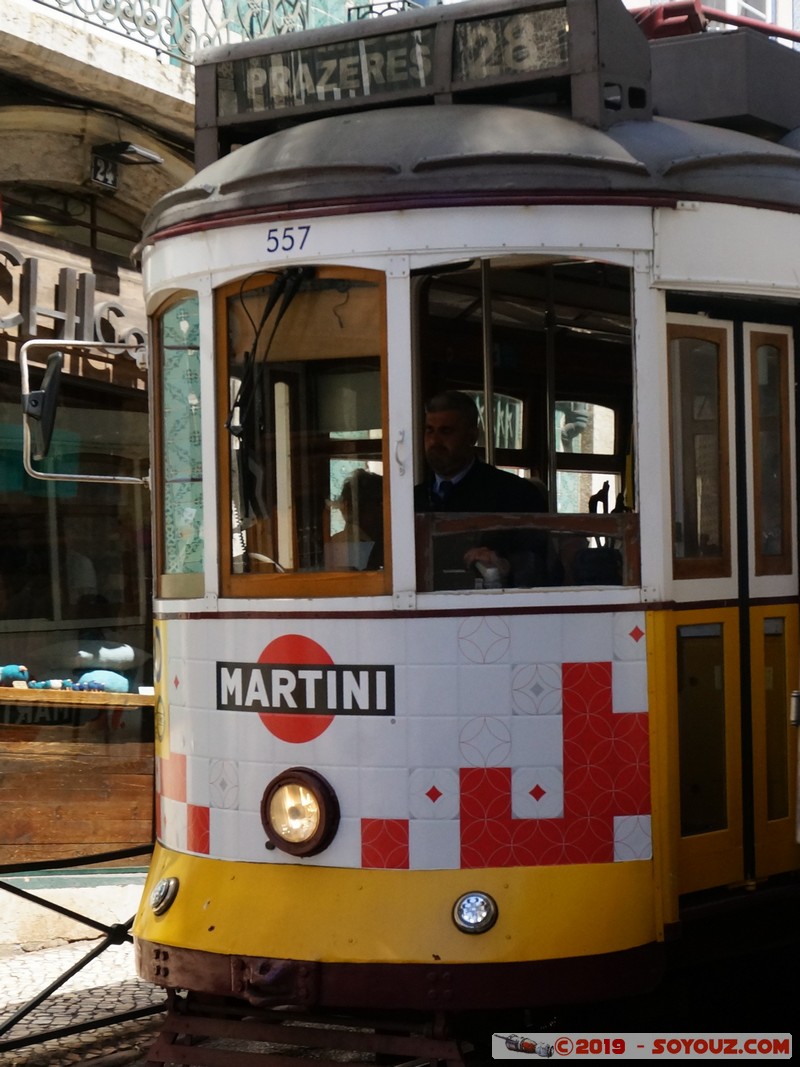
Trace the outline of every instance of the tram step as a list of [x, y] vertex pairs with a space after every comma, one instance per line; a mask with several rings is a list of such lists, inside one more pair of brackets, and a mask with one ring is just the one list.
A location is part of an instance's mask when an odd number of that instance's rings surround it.
[[196, 1067], [317, 1067], [321, 1064], [346, 1063], [354, 1067], [373, 1067], [377, 1063], [399, 1067], [466, 1067], [457, 1041], [446, 1037], [438, 1038], [393, 1026], [391, 1033], [380, 1029], [365, 1029], [357, 1018], [345, 1025], [320, 1019], [290, 1017], [277, 1011], [221, 1010], [174, 997], [158, 1036], [148, 1052], [146, 1063], [155, 1067], [169, 1067], [174, 1064]]

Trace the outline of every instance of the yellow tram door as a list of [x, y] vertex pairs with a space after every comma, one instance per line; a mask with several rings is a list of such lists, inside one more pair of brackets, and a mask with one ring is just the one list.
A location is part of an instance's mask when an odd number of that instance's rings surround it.
[[797, 685], [798, 657], [797, 556], [793, 533], [797, 517], [793, 491], [796, 475], [792, 401], [794, 373], [791, 329], [690, 316], [675, 316], [668, 326], [672, 489], [673, 573], [676, 608], [663, 622], [668, 708], [669, 785], [674, 887], [679, 895], [723, 886], [747, 884], [800, 867], [800, 846], [796, 841], [797, 733], [789, 723], [790, 693]]
[[797, 729], [787, 724], [787, 710], [797, 674], [798, 626], [796, 609], [782, 616], [763, 608], [754, 608], [751, 613], [751, 667], [753, 702], [753, 750], [755, 873], [757, 879], [800, 867], [800, 845], [797, 840]]

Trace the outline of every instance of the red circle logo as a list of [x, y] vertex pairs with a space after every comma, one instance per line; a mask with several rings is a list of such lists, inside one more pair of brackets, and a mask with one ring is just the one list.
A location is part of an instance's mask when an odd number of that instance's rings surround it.
[[[305, 713], [299, 708], [299, 713], [259, 712], [259, 717], [268, 730], [279, 739], [292, 743], [304, 743], [319, 737], [328, 727], [335, 717], [331, 714]], [[258, 658], [258, 662], [273, 665], [333, 665], [333, 660], [323, 647], [311, 639], [295, 634], [288, 634], [275, 639], [267, 645]]]

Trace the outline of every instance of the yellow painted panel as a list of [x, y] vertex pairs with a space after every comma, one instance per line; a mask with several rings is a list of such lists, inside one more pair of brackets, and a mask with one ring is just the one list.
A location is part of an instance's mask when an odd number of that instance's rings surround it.
[[169, 689], [165, 675], [167, 660], [167, 638], [168, 628], [164, 622], [156, 622], [154, 626], [155, 671], [154, 685], [155, 701], [154, 721], [155, 739], [155, 755], [159, 758], [169, 758]]
[[[796, 840], [798, 731], [789, 724], [788, 704], [790, 692], [798, 686], [798, 620], [797, 605], [761, 605], [751, 609], [751, 664], [754, 814], [756, 876], [761, 878], [800, 867], [800, 846]], [[768, 649], [765, 639], [765, 625], [770, 620], [780, 620], [783, 626], [782, 645], [783, 663], [777, 649]]]
[[656, 900], [660, 909], [660, 918], [664, 926], [678, 921], [678, 842], [680, 826], [679, 792], [677, 779], [678, 745], [675, 710], [677, 701], [675, 664], [676, 660], [675, 633], [671, 612], [653, 611], [646, 614], [648, 673], [648, 691], [651, 753], [651, 797], [653, 850], [657, 888]]
[[[659, 624], [664, 658], [663, 671], [664, 687], [659, 714], [664, 720], [663, 748], [668, 755], [662, 758], [664, 793], [653, 800], [654, 811], [665, 802], [669, 826], [665, 842], [671, 856], [669, 874], [677, 895], [739, 882], [743, 874], [741, 770], [741, 712], [737, 607], [708, 609], [676, 611]], [[709, 831], [681, 834], [681, 785], [678, 672], [677, 663], [678, 634], [681, 627], [721, 625], [724, 659], [720, 682], [724, 692], [724, 794], [723, 825]], [[700, 745], [700, 750], [686, 755], [698, 757], [695, 769], [702, 768], [702, 761], [707, 755]], [[702, 700], [689, 707], [689, 714], [702, 711]], [[677, 900], [670, 890], [670, 911]], [[702, 738], [702, 729], [695, 736]]]
[[[658, 940], [652, 864], [648, 861], [572, 866], [477, 870], [401, 871], [326, 868], [299, 865], [236, 863], [180, 854], [157, 847], [133, 931], [139, 939], [210, 952], [342, 962], [478, 962], [560, 958], [617, 951]], [[485, 890], [497, 900], [500, 918], [490, 932], [478, 936], [459, 933], [450, 916], [453, 905], [462, 892]], [[164, 916], [154, 917], [148, 903], [150, 891], [160, 877], [179, 877], [180, 887], [176, 901]]]

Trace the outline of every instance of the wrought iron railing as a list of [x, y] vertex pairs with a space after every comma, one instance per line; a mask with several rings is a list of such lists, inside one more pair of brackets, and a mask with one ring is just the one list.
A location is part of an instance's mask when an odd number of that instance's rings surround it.
[[[155, 997], [143, 1006], [103, 1014], [102, 1003], [95, 1009], [85, 993], [82, 999], [81, 1018], [69, 1024], [40, 1030], [26, 1026], [20, 1036], [10, 1037], [6, 1035], [57, 993], [70, 979], [109, 948], [132, 942], [131, 930], [133, 918], [124, 923], [110, 925], [65, 907], [4, 880], [2, 876], [8, 874], [30, 874], [36, 871], [84, 867], [91, 864], [108, 863], [138, 856], [148, 856], [154, 847], [150, 844], [101, 854], [93, 854], [65, 860], [52, 860], [0, 866], [0, 891], [6, 891], [21, 899], [63, 916], [98, 932], [102, 937], [82, 958], [39, 992], [20, 1005], [6, 1018], [0, 1017], [0, 1060], [5, 1052], [75, 1035], [159, 1013], [166, 1007], [164, 998]], [[96, 992], [102, 998], [106, 989], [99, 988]]]
[[347, 17], [347, 0], [35, 0], [40, 4], [52, 8], [181, 60], [191, 62], [196, 52], [203, 48], [266, 36], [273, 36], [309, 27], [345, 21]]
[[374, 3], [360, 4], [355, 0], [36, 0], [36, 2], [159, 51], [181, 61], [191, 62], [200, 49], [346, 21], [350, 18], [373, 17], [420, 5], [410, 0], [378, 0]]

